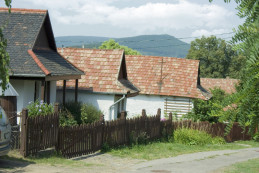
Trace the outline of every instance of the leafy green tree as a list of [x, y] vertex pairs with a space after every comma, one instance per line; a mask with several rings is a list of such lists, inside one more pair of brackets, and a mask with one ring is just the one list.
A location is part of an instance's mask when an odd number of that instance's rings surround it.
[[[214, 116], [210, 115], [216, 110], [218, 110], [219, 104], [220, 106], [222, 105], [222, 101], [224, 101], [227, 96], [228, 98], [228, 94], [223, 90], [219, 88], [215, 88], [210, 90], [210, 91], [213, 95], [213, 97], [209, 100], [194, 99], [194, 106], [193, 111], [187, 114], [186, 117], [187, 118], [196, 121], [208, 121], [212, 123], [214, 122], [214, 123], [218, 122], [219, 116]], [[222, 108], [221, 106], [220, 108]]]
[[140, 52], [137, 51], [127, 47], [127, 46], [118, 45], [120, 44], [114, 41], [116, 40], [111, 39], [107, 41], [104, 41], [100, 47], [98, 48], [101, 49], [124, 49], [126, 55], [141, 55]]
[[200, 76], [202, 77], [219, 78], [224, 78], [228, 76], [234, 78], [238, 78], [239, 76], [240, 69], [242, 66], [242, 61], [244, 61], [244, 56], [240, 56], [237, 52], [237, 51], [232, 50], [232, 46], [225, 41], [225, 40], [218, 38], [214, 36], [206, 37], [204, 36], [200, 39], [195, 39], [195, 40], [191, 42], [191, 46], [188, 53], [186, 57], [188, 59], [193, 59], [200, 60]]
[[[3, 32], [4, 26], [0, 26], [0, 79], [1, 81], [0, 86], [1, 86], [3, 90], [5, 90], [8, 82], [9, 82], [9, 63], [10, 59], [9, 55], [6, 50], [7, 46], [7, 41], [4, 37]], [[5, 5], [9, 8], [9, 14], [11, 11], [11, 0], [3, 0], [5, 1]]]
[[[242, 73], [240, 85], [238, 89], [236, 94], [232, 96], [232, 103], [237, 104], [238, 113], [231, 116], [225, 116], [230, 125], [237, 119], [243, 129], [249, 126], [249, 130], [252, 135], [258, 130], [259, 118], [259, 0], [234, 0], [238, 5], [237, 9], [239, 17], [245, 19], [245, 22], [241, 25], [235, 31], [236, 33], [232, 40], [236, 44], [235, 48], [238, 50], [243, 51], [246, 58], [245, 68]], [[224, 0], [226, 3], [230, 2], [230, 0]]]

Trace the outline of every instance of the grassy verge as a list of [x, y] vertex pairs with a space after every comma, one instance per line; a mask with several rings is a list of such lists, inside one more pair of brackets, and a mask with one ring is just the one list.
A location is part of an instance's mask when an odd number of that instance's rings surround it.
[[243, 162], [237, 163], [231, 166], [224, 169], [224, 172], [227, 173], [258, 173], [259, 171], [259, 159], [253, 159], [249, 160], [245, 162]]
[[220, 150], [229, 150], [246, 148], [251, 147], [259, 147], [259, 143], [257, 142], [258, 143], [251, 141], [238, 141], [240, 142], [228, 143], [220, 145], [205, 145], [201, 146], [197, 145], [185, 145], [177, 143], [163, 142], [154, 142], [147, 145], [136, 145], [131, 147], [127, 147], [127, 146], [114, 149], [108, 152], [110, 154], [121, 157], [128, 157], [136, 159], [141, 159], [150, 160], [162, 158], [172, 157], [183, 154], [199, 152], [207, 151]]
[[94, 166], [94, 164], [87, 163], [79, 161], [68, 159], [65, 158], [53, 151], [45, 152], [40, 153], [35, 156], [31, 156], [24, 158], [19, 154], [19, 151], [15, 150], [13, 150], [9, 152], [7, 156], [4, 156], [0, 157], [0, 158], [10, 160], [28, 163], [31, 164], [45, 164], [53, 166], [57, 166], [62, 165], [60, 166], [77, 167], [83, 167]]

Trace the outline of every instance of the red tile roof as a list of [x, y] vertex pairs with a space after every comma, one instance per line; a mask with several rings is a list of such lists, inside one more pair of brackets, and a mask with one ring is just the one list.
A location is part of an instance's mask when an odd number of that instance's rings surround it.
[[[124, 52], [123, 50], [109, 50], [93, 49], [71, 48], [58, 48], [58, 52], [77, 67], [85, 72], [85, 73], [79, 81], [78, 87], [81, 89], [90, 90], [94, 92], [118, 93], [127, 93], [130, 89], [124, 86], [129, 84], [123, 80], [118, 80], [119, 71], [122, 63]], [[66, 86], [71, 88], [75, 86], [74, 81], [68, 81]], [[62, 83], [58, 82], [57, 85], [62, 87]]]
[[[14, 13], [12, 12], [25, 13], [46, 13], [47, 11], [48, 10], [34, 9], [29, 9], [15, 8], [11, 8], [11, 12]], [[0, 11], [8, 11], [9, 9], [10, 8], [6, 8], [0, 7]]]
[[126, 55], [126, 62], [128, 77], [129, 80], [140, 89], [140, 94], [156, 95], [173, 96], [196, 98], [207, 99], [201, 92], [197, 87], [198, 74], [199, 64], [199, 60], [192, 60], [179, 58], [167, 57], [148, 56], [130, 55]]
[[228, 78], [224, 79], [214, 78], [201, 78], [201, 83], [202, 87], [203, 87], [208, 90], [211, 89], [216, 88], [214, 87], [219, 87], [221, 89], [225, 91], [225, 92], [230, 94], [235, 92], [236, 91], [235, 86], [236, 85], [238, 84], [239, 80], [237, 79], [232, 79]]

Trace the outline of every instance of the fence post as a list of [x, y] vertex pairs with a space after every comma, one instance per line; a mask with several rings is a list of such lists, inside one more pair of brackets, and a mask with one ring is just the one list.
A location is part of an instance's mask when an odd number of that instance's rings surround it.
[[58, 113], [59, 109], [59, 103], [55, 103], [54, 106], [54, 113]]
[[158, 108], [157, 112], [157, 116], [161, 117], [161, 108]]
[[122, 111], [120, 116], [121, 117], [119, 118], [124, 120], [124, 133], [123, 144], [126, 144], [127, 140], [126, 134], [127, 130], [126, 131], [127, 127], [127, 123], [126, 118], [127, 112], [126, 111]]
[[27, 122], [28, 114], [28, 109], [23, 109], [22, 112], [22, 116], [21, 131], [21, 136], [20, 141], [21, 143], [20, 148], [20, 152], [23, 157], [26, 157], [28, 153], [27, 148], [27, 124], [28, 126]]
[[173, 121], [172, 120], [172, 112], [170, 112], [169, 115], [169, 120]]
[[122, 111], [120, 117], [122, 119], [126, 119], [126, 111]]
[[144, 117], [148, 116], [146, 114], [146, 110], [144, 109], [142, 109], [142, 116], [146, 116]]
[[103, 146], [106, 141], [104, 140], [105, 134], [104, 136], [105, 130], [105, 121], [104, 114], [100, 116], [100, 120], [102, 123], [102, 128], [101, 139], [102, 143], [101, 141], [101, 146]]

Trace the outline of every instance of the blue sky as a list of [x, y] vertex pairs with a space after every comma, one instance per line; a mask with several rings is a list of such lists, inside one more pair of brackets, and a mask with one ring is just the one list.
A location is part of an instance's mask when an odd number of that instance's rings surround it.
[[[78, 35], [91, 36], [122, 37], [126, 37], [139, 35], [156, 34], [168, 34], [177, 37], [198, 37], [204, 35], [208, 36], [212, 34], [219, 34], [232, 32], [232, 29], [242, 23], [242, 20], [236, 16], [235, 3], [225, 4], [223, 0], [215, 0], [211, 3], [207, 0], [161, 0], [157, 1], [151, 0], [13, 0], [12, 7], [18, 8], [48, 9], [50, 16], [55, 37], [56, 36], [74, 36]], [[231, 34], [225, 34], [221, 35], [217, 35], [223, 38], [228, 38], [232, 36]], [[0, 7], [4, 6], [3, 0], [1, 0]], [[185, 41], [189, 42], [190, 40], [186, 39]]]

